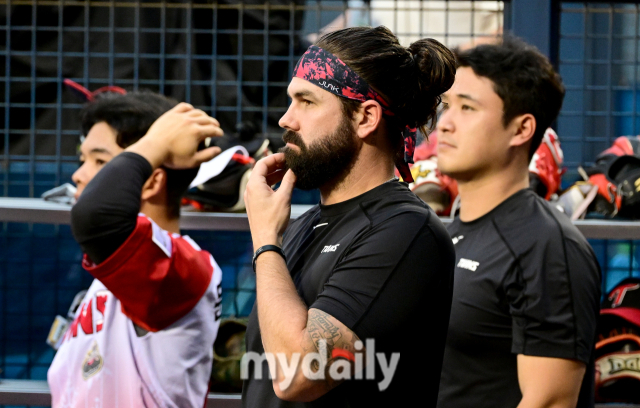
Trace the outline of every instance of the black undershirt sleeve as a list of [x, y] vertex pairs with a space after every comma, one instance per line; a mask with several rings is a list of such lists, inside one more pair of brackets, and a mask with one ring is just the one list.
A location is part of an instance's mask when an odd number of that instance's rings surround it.
[[136, 153], [124, 152], [113, 159], [101, 170], [87, 186], [71, 211], [71, 221], [72, 233], [84, 252], [94, 263], [99, 264], [106, 260], [122, 245], [135, 229], [140, 208], [142, 187], [153, 171], [152, 167], [146, 159]]
[[522, 253], [519, 258], [520, 266], [518, 275], [505, 280], [505, 291], [509, 300], [510, 311], [513, 321], [513, 334], [512, 353], [526, 355], [573, 359], [587, 364], [590, 360], [595, 338], [594, 334], [598, 311], [599, 291], [599, 268], [594, 255], [586, 242], [579, 242], [572, 239], [558, 238], [538, 239], [535, 246], [529, 251]]

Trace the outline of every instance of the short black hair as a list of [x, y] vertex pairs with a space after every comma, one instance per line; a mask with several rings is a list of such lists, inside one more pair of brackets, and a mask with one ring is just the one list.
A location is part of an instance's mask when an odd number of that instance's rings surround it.
[[[91, 128], [97, 123], [104, 122], [116, 131], [116, 142], [123, 150], [135, 143], [145, 135], [153, 123], [163, 114], [174, 107], [178, 102], [159, 94], [150, 91], [143, 90], [130, 92], [124, 95], [115, 93], [101, 94], [95, 101], [87, 103], [81, 111], [81, 123], [83, 135], [87, 135]], [[184, 170], [175, 170], [164, 168], [167, 174], [167, 198], [168, 214], [170, 218], [178, 218], [180, 214], [180, 208], [182, 197], [188, 189], [191, 182], [195, 177], [199, 168]]]
[[485, 44], [463, 51], [456, 50], [456, 55], [459, 67], [470, 67], [476, 75], [490, 79], [494, 85], [494, 91], [502, 99], [504, 107], [502, 122], [505, 127], [517, 116], [524, 114], [532, 114], [536, 120], [536, 129], [530, 146], [529, 159], [531, 158], [541, 143], [545, 131], [557, 117], [562, 105], [565, 93], [565, 89], [560, 76], [554, 69], [548, 58], [541, 53], [537, 48], [510, 34], [506, 34], [499, 43], [491, 44]]

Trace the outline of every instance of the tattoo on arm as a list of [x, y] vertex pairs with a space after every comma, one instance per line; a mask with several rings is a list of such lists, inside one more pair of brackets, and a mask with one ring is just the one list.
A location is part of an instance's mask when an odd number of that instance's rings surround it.
[[[308, 318], [306, 331], [308, 336], [303, 341], [303, 349], [307, 352], [320, 352], [326, 348], [327, 374], [332, 364], [335, 360], [332, 357], [333, 350], [337, 348], [346, 350], [354, 354], [359, 353], [363, 353], [364, 349], [356, 351], [354, 345], [356, 341], [360, 340], [357, 335], [330, 315], [317, 309], [310, 309], [308, 313]], [[341, 382], [334, 382], [329, 375], [324, 375], [329, 389], [333, 388]], [[314, 360], [311, 369], [316, 372], [319, 369], [318, 362]], [[326, 347], [320, 345], [324, 340]]]
[[327, 314], [315, 309], [309, 312], [307, 327], [307, 330], [317, 350], [319, 350], [319, 341], [323, 339], [326, 341], [328, 355], [331, 355], [332, 350], [335, 348], [342, 336], [338, 327], [329, 320]]

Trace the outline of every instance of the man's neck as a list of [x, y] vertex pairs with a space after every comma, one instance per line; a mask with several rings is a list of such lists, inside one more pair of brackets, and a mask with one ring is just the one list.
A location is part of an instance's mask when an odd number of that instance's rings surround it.
[[472, 221], [477, 219], [488, 213], [512, 195], [521, 190], [529, 187], [529, 180], [528, 171], [511, 171], [514, 169], [503, 169], [502, 171], [477, 179], [473, 179], [466, 181], [458, 180], [458, 187], [460, 199], [460, 220], [466, 222]]
[[368, 158], [361, 154], [357, 161], [346, 176], [340, 180], [326, 185], [320, 188], [321, 196], [321, 201], [323, 205], [330, 205], [342, 202], [358, 196], [392, 179], [394, 175], [393, 168], [393, 162], [381, 154], [377, 154]]
[[141, 206], [140, 212], [152, 220], [161, 228], [169, 232], [173, 233], [180, 234], [180, 225], [179, 218], [169, 218], [167, 215], [167, 210], [165, 206], [154, 205], [148, 202], [143, 202]]

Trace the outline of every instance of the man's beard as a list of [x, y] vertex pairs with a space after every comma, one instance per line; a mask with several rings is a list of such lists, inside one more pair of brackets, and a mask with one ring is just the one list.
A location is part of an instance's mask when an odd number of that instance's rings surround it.
[[285, 147], [280, 151], [285, 153], [286, 164], [296, 175], [296, 187], [303, 190], [309, 190], [321, 187], [330, 182], [340, 180], [349, 172], [354, 163], [359, 147], [354, 129], [346, 116], [342, 115], [342, 120], [336, 131], [330, 135], [314, 142], [309, 145], [305, 145], [300, 135], [288, 129], [283, 136], [284, 141], [298, 146], [300, 150]]

